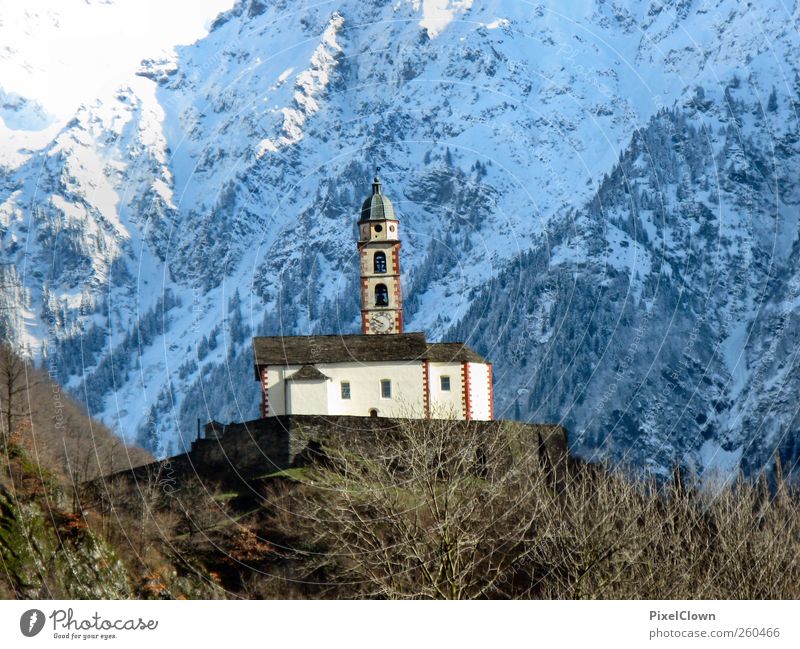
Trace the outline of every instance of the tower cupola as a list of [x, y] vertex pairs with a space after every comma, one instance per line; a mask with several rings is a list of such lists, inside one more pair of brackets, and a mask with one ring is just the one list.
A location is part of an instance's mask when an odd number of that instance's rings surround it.
[[380, 181], [376, 174], [372, 184], [372, 194], [366, 199], [362, 205], [360, 221], [379, 220], [389, 219], [392, 220], [396, 219], [393, 206], [389, 198], [382, 193], [382, 187]]

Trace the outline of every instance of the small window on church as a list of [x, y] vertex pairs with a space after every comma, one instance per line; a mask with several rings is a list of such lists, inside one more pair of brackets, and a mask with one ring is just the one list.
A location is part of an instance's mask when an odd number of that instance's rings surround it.
[[387, 273], [386, 257], [385, 253], [380, 251], [375, 253], [374, 258], [374, 272], [379, 273]]
[[351, 391], [349, 382], [341, 381], [341, 396], [342, 400], [351, 398]]
[[385, 284], [378, 284], [375, 288], [375, 306], [388, 306], [389, 304], [388, 290]]
[[384, 379], [380, 381], [381, 387], [381, 397], [385, 399], [390, 399], [392, 395], [391, 392], [391, 381], [388, 379]]
[[441, 376], [440, 378], [441, 390], [444, 391], [450, 391], [450, 377], [448, 376]]

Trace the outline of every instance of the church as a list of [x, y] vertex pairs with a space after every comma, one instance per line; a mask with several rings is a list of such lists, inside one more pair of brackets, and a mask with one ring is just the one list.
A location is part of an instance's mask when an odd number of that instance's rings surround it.
[[430, 343], [423, 332], [404, 333], [400, 265], [400, 241], [399, 222], [390, 199], [383, 193], [380, 181], [375, 176], [371, 194], [363, 203], [358, 224], [358, 249], [360, 257], [361, 334], [300, 336], [253, 337], [255, 375], [261, 386], [261, 417], [266, 418], [285, 415], [340, 415], [403, 418], [430, 418], [493, 421], [492, 364], [462, 343]]

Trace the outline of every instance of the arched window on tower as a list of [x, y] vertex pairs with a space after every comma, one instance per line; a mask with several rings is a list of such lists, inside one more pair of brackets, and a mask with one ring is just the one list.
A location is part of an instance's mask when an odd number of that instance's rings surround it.
[[374, 272], [379, 273], [387, 273], [386, 257], [385, 252], [379, 251], [374, 254]]
[[377, 284], [375, 288], [375, 306], [389, 306], [389, 301], [388, 290], [385, 284]]

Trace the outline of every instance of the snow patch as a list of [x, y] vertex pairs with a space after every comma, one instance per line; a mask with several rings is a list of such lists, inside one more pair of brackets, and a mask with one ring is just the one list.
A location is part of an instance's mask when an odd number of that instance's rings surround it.
[[280, 74], [277, 80], [277, 84], [275, 85], [279, 85], [286, 81], [286, 80], [292, 73], [294, 71], [294, 67], [290, 67]]
[[702, 467], [703, 483], [712, 490], [721, 488], [735, 479], [743, 453], [743, 445], [728, 452], [712, 439], [705, 441], [699, 450], [699, 457]]
[[736, 399], [745, 387], [750, 377], [745, 351], [745, 347], [748, 336], [748, 329], [749, 323], [745, 321], [737, 324], [733, 327], [730, 334], [723, 344], [722, 353], [725, 364], [732, 378], [731, 393], [731, 398]]
[[[422, 0], [423, 19], [420, 21], [419, 25], [427, 30], [429, 35], [433, 38], [439, 34], [454, 20], [456, 13], [462, 13], [471, 8], [474, 0]], [[418, 10], [418, 3], [414, 8]]]
[[509, 25], [510, 21], [502, 18], [498, 18], [488, 23], [483, 23], [483, 26], [489, 29], [496, 29], [505, 27]]

